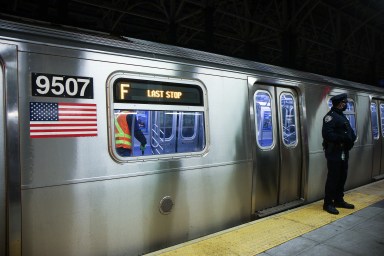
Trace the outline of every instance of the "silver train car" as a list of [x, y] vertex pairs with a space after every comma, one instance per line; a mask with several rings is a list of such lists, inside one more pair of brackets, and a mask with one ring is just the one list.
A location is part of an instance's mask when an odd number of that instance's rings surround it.
[[[339, 93], [348, 93], [349, 101], [346, 114], [358, 136], [351, 154], [349, 173], [346, 189], [351, 189], [384, 177], [384, 89], [229, 57], [129, 38], [114, 38], [85, 31], [51, 28], [47, 26], [0, 21], [0, 103], [2, 107], [0, 131], [0, 242], [0, 255], [140, 255], [203, 236], [290, 208], [322, 199], [327, 170], [321, 138], [322, 119], [330, 107], [330, 97]], [[140, 129], [131, 132], [131, 155], [122, 155], [116, 148], [116, 117], [126, 112]], [[136, 136], [141, 131], [147, 142], [143, 151]]]

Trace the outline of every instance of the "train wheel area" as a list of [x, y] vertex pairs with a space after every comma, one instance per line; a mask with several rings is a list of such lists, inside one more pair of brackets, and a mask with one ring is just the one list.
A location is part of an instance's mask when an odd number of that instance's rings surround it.
[[384, 243], [382, 232], [384, 225], [384, 179], [346, 192], [345, 200], [354, 204], [356, 209], [339, 209], [340, 215], [332, 215], [322, 210], [323, 200], [261, 219], [207, 236], [158, 251], [147, 255], [259, 255], [363, 255], [367, 253], [371, 255], [381, 255], [384, 251]]

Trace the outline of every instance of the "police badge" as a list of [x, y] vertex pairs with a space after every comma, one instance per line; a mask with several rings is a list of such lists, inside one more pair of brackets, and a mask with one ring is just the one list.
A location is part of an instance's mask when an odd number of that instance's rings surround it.
[[332, 116], [328, 115], [327, 116], [326, 115], [324, 119], [325, 123], [327, 123], [332, 120]]

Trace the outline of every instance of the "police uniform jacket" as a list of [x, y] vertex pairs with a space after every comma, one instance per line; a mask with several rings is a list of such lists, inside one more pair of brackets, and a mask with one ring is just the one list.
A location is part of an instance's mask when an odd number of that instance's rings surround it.
[[330, 111], [324, 116], [323, 120], [322, 135], [324, 140], [323, 145], [325, 153], [326, 158], [333, 160], [341, 160], [342, 151], [345, 155], [345, 159], [348, 159], [349, 155], [349, 150], [353, 147], [356, 136], [348, 120], [340, 109], [332, 107]]

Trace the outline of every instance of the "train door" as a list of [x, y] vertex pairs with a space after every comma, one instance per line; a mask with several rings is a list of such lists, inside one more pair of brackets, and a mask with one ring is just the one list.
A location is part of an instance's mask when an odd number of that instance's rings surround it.
[[373, 147], [373, 163], [372, 178], [378, 178], [384, 176], [384, 118], [384, 101], [377, 99], [373, 99], [371, 103], [371, 121], [372, 125]]
[[0, 44], [0, 104], [1, 108], [0, 115], [0, 205], [0, 241], [2, 241], [0, 245], [0, 255], [21, 255], [21, 183], [19, 139], [19, 135], [18, 108], [19, 104], [18, 99], [19, 95], [17, 79], [17, 45]]
[[[2, 106], [0, 113], [0, 154], [0, 241], [6, 241], [6, 187], [5, 158], [5, 142], [4, 138], [5, 136], [4, 107], [3, 109], [4, 103], [4, 93], [5, 89], [4, 82], [4, 75], [3, 71], [4, 69], [3, 64], [1, 60], [1, 53], [0, 56], [0, 106]], [[0, 255], [6, 255], [5, 248], [5, 242], [0, 243]]]
[[254, 135], [254, 152], [253, 203], [253, 207], [257, 216], [260, 217], [286, 209], [302, 203], [301, 195], [302, 163], [302, 155], [300, 129], [300, 117], [298, 109], [298, 98], [295, 90], [287, 87], [270, 86], [255, 84], [250, 87], [250, 99], [253, 105], [251, 113]]

